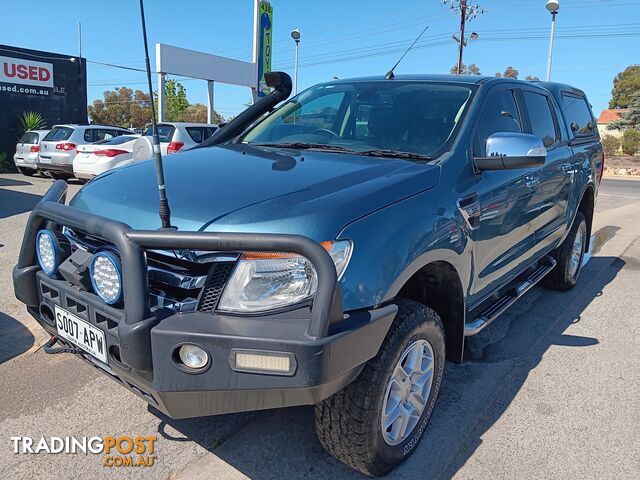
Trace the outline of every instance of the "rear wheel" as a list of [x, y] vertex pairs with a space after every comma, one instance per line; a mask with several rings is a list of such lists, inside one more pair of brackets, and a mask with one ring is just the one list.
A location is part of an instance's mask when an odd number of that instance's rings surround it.
[[36, 170], [34, 169], [22, 167], [17, 167], [19, 172], [23, 175], [28, 177], [33, 176], [36, 172]]
[[367, 363], [358, 378], [344, 389], [317, 405], [315, 413], [317, 434], [322, 445], [330, 454], [351, 467], [368, 475], [378, 476], [389, 472], [407, 458], [414, 450], [422, 436], [434, 407], [442, 379], [445, 359], [444, 334], [441, 321], [435, 311], [419, 303], [400, 299], [398, 314], [377, 355]]
[[554, 256], [557, 262], [556, 266], [547, 276], [544, 283], [548, 287], [556, 290], [565, 291], [572, 289], [576, 285], [581, 269], [587, 242], [587, 226], [585, 216], [580, 212], [578, 212], [568, 235], [557, 250]]
[[71, 178], [72, 176], [66, 173], [61, 172], [49, 171], [49, 175], [52, 179], [56, 180], [61, 179], [66, 181], [67, 180]]

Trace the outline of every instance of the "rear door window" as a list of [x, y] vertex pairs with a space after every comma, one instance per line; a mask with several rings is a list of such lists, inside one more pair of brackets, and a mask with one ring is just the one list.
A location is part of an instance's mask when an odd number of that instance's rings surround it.
[[531, 133], [541, 138], [545, 147], [549, 148], [554, 145], [558, 137], [554, 117], [551, 111], [548, 97], [544, 95], [528, 91], [524, 91], [523, 96], [529, 118], [531, 129]]
[[63, 141], [69, 139], [73, 132], [73, 128], [65, 127], [55, 127], [46, 135], [43, 141]]
[[486, 142], [489, 136], [495, 133], [502, 132], [522, 133], [522, 124], [520, 114], [515, 99], [513, 90], [502, 90], [492, 94], [481, 115], [477, 124], [476, 134], [474, 140], [474, 154], [481, 157], [486, 155]]
[[594, 136], [596, 132], [596, 124], [592, 114], [591, 109], [587, 101], [583, 96], [571, 94], [563, 92], [562, 95], [563, 105], [569, 128], [574, 138]]

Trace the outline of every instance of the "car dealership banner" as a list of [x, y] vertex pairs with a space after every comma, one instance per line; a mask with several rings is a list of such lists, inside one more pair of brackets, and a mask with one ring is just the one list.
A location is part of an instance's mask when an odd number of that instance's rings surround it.
[[257, 59], [258, 81], [258, 96], [263, 96], [269, 93], [269, 89], [266, 85], [264, 74], [271, 70], [272, 52], [273, 9], [273, 7], [268, 1], [261, 1], [259, 5], [258, 57]]
[[10, 159], [13, 155], [19, 134], [19, 119], [24, 112], [36, 112], [42, 115], [48, 127], [60, 123], [87, 123], [86, 63], [84, 59], [67, 55], [46, 52], [5, 45], [0, 45], [0, 154], [5, 153]]

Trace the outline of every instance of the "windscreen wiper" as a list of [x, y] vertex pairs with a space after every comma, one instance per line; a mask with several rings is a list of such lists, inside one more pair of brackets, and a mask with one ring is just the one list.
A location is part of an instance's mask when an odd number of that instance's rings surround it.
[[371, 149], [373, 150], [355, 151], [352, 153], [365, 156], [379, 157], [398, 158], [417, 160], [428, 161], [433, 159], [429, 156], [412, 152], [400, 151], [393, 150], [389, 149]]
[[269, 147], [280, 148], [303, 149], [307, 149], [322, 150], [338, 152], [349, 153], [354, 153], [353, 150], [343, 146], [326, 144], [315, 143], [299, 142], [290, 142], [288, 143], [248, 143], [249, 145], [256, 146]]

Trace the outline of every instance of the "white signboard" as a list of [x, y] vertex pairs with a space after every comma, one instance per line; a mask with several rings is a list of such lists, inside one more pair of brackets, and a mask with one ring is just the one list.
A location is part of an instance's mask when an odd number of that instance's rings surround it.
[[255, 64], [210, 54], [163, 44], [156, 44], [156, 69], [158, 73], [170, 74], [219, 82], [240, 86], [255, 87], [256, 83], [256, 68]]
[[0, 56], [0, 82], [18, 84], [30, 85], [50, 88], [54, 88], [53, 75], [53, 64], [21, 59], [10, 57]]

